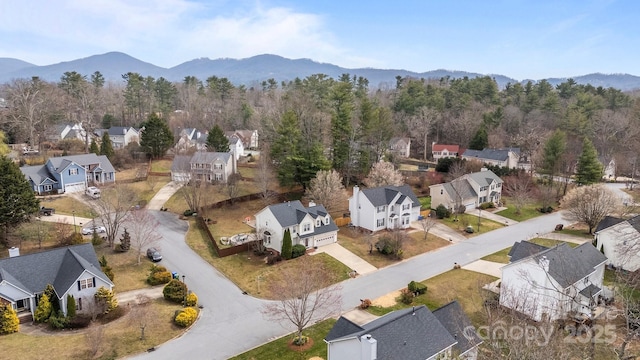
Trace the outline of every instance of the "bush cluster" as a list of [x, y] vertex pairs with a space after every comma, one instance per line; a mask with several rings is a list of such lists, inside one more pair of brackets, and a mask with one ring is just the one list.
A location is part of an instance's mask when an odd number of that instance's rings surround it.
[[400, 297], [400, 301], [405, 304], [410, 304], [412, 303], [415, 296], [415, 294], [408, 289], [406, 288], [405, 288], [401, 290]]
[[439, 204], [435, 210], [436, 217], [439, 219], [448, 218], [451, 216], [451, 211], [448, 209], [442, 204]]
[[495, 205], [491, 202], [485, 202], [481, 204], [480, 204], [479, 208], [483, 210], [485, 210], [491, 208], [495, 208]]
[[196, 306], [198, 302], [198, 298], [196, 294], [193, 292], [189, 292], [187, 296], [186, 297], [185, 305], [188, 306]]
[[58, 312], [57, 313], [53, 312], [52, 313], [48, 320], [49, 325], [53, 328], [56, 329], [63, 329], [69, 326], [69, 319], [63, 314], [62, 310], [58, 310]]
[[549, 206], [545, 207], [543, 207], [538, 210], [542, 213], [550, 213], [554, 211], [553, 207]]
[[296, 258], [301, 256], [305, 254], [306, 252], [306, 248], [304, 245], [300, 244], [295, 244], [297, 245], [293, 245], [292, 250], [292, 258]]
[[194, 323], [197, 317], [197, 311], [190, 307], [188, 307], [181, 310], [176, 311], [174, 319], [175, 324], [182, 327], [187, 327]]
[[427, 290], [427, 286], [419, 282], [413, 281], [411, 281], [408, 285], [408, 290], [413, 293], [417, 296], [420, 295], [425, 294]]
[[359, 308], [364, 310], [365, 309], [369, 308], [372, 304], [372, 301], [369, 299], [363, 299], [365, 300], [361, 300], [361, 305], [360, 303]]
[[150, 269], [150, 273], [146, 280], [148, 284], [153, 285], [165, 284], [170, 282], [172, 278], [171, 273], [163, 266], [158, 266], [154, 264]]
[[280, 255], [269, 255], [267, 258], [267, 264], [269, 265], [273, 265], [283, 260], [282, 256]]
[[19, 328], [19, 320], [17, 314], [10, 305], [3, 305], [5, 306], [0, 305], [0, 335], [4, 334], [8, 334], [18, 332]]
[[183, 214], [185, 216], [192, 216], [194, 212], [194, 211], [190, 209], [188, 209], [184, 211]]
[[184, 283], [176, 279], [172, 279], [163, 289], [163, 295], [166, 300], [177, 303], [183, 303], [187, 292], [187, 288]]

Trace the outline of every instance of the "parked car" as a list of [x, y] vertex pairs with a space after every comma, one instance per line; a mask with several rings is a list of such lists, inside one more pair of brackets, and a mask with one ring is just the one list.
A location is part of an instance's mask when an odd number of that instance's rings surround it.
[[94, 231], [98, 233], [106, 233], [106, 229], [104, 226], [92, 225], [93, 226], [84, 227], [81, 232], [82, 232], [83, 235], [88, 235], [93, 234]]
[[162, 256], [158, 250], [156, 248], [152, 247], [147, 249], [147, 257], [154, 262], [158, 262], [158, 261], [162, 260]]
[[39, 211], [40, 215], [50, 216], [55, 213], [55, 209], [54, 208], [50, 208], [46, 207], [43, 206]]
[[101, 197], [101, 190], [95, 187], [91, 186], [86, 189], [86, 194], [90, 197], [94, 199], [97, 199]]

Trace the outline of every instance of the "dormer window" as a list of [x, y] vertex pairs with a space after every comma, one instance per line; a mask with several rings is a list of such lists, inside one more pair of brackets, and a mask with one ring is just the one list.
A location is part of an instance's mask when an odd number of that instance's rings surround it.
[[324, 224], [327, 225], [329, 224], [330, 220], [330, 218], [328, 214], [325, 218]]
[[316, 227], [320, 227], [321, 225], [321, 221], [322, 220], [318, 219], [316, 221]]

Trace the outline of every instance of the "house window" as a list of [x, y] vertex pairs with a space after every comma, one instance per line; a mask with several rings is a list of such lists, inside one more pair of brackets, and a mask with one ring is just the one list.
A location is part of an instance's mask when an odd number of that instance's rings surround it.
[[44, 191], [51, 191], [52, 189], [52, 185], [44, 185], [43, 188]]
[[330, 221], [330, 219], [328, 215], [325, 217], [324, 224], [327, 225], [328, 225]]
[[410, 204], [403, 204], [402, 206], [402, 210], [409, 210], [410, 208]]
[[82, 298], [79, 297], [76, 302], [76, 310], [80, 310], [81, 312], [82, 308]]
[[215, 174], [215, 180], [217, 181], [221, 181], [222, 179], [222, 174]]
[[402, 220], [402, 225], [409, 225], [410, 221], [409, 217], [403, 217]]
[[377, 209], [377, 213], [381, 213], [385, 211], [385, 206], [378, 206]]
[[319, 219], [317, 219], [316, 223], [316, 227], [322, 226], [321, 225], [321, 220]]
[[307, 223], [303, 224], [303, 232], [307, 232], [310, 231], [311, 228], [311, 224], [310, 223]]
[[377, 222], [377, 227], [383, 227], [385, 224], [385, 220], [383, 217], [382, 219], [378, 219]]
[[92, 278], [88, 279], [82, 279], [78, 281], [78, 289], [81, 290], [94, 287], [94, 279]]
[[77, 175], [78, 173], [78, 169], [76, 168], [71, 168], [73, 169], [69, 169], [69, 175]]
[[221, 170], [222, 168], [222, 164], [214, 164], [213, 167], [214, 169]]

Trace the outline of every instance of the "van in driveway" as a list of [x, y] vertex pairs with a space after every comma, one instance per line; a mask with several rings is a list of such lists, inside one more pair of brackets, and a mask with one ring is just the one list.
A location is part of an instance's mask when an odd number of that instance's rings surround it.
[[101, 194], [101, 190], [97, 188], [92, 186], [86, 189], [86, 194], [90, 197], [94, 199], [96, 199], [100, 198]]

